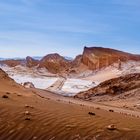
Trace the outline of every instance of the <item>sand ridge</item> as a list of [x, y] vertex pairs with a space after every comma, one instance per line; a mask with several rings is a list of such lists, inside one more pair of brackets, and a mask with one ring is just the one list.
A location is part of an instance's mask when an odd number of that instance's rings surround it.
[[[14, 81], [7, 77], [7, 76], [4, 72], [4, 78], [0, 80], [0, 140], [61, 140], [95, 140], [93, 139], [100, 140], [115, 140], [122, 139], [133, 140], [131, 139], [139, 140], [140, 134], [140, 119], [133, 116], [126, 115], [117, 113], [116, 108], [112, 108], [114, 109], [115, 112], [110, 112], [109, 109], [113, 109], [106, 106], [91, 103], [73, 99], [74, 98], [63, 97], [50, 92], [45, 91], [36, 89], [26, 89], [20, 85], [16, 84]], [[107, 129], [107, 126], [113, 124], [118, 128], [113, 131]], [[89, 112], [94, 112], [92, 113], [96, 115], [90, 115]], [[90, 105], [93, 104], [93, 106]]]
[[[100, 109], [97, 109], [93, 107], [78, 105], [74, 103], [70, 102], [65, 102], [60, 100], [54, 96], [49, 97], [41, 98], [34, 93], [38, 91], [28, 91], [28, 93], [25, 91], [21, 91], [25, 93], [20, 93], [19, 91], [14, 93], [9, 90], [8, 94], [5, 92], [0, 92], [0, 139], [3, 140], [7, 139], [10, 140], [28, 140], [32, 139], [43, 140], [48, 140], [52, 139], [57, 140], [72, 140], [77, 139], [81, 140], [88, 139], [86, 140], [99, 139], [112, 140], [120, 138], [127, 138], [132, 139], [135, 134], [136, 140], [140, 137], [139, 133], [140, 127], [138, 124], [140, 124], [140, 119], [122, 115], [114, 112], [114, 113]], [[112, 123], [117, 126], [118, 130], [111, 132], [105, 128]], [[96, 116], [89, 116], [88, 111], [95, 112]], [[3, 95], [7, 95], [9, 99], [2, 98]], [[29, 116], [30, 120], [24, 120]], [[29, 114], [25, 114], [26, 111], [29, 111]]]

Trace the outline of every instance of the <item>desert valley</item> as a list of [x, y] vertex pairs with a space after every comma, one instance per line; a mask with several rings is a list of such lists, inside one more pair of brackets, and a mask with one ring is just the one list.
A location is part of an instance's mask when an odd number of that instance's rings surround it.
[[69, 59], [56, 53], [52, 54], [48, 54], [40, 59], [36, 59], [28, 56], [24, 59], [1, 59], [0, 64], [0, 140], [77, 140], [140, 140], [140, 59], [140, 55], [133, 54], [109, 48], [97, 47], [84, 47], [83, 53], [75, 57], [75, 59]]

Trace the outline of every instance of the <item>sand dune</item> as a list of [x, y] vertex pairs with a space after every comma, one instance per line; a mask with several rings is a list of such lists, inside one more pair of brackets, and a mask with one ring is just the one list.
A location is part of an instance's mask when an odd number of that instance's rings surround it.
[[[136, 140], [138, 140], [140, 136], [139, 131], [140, 133], [140, 125], [139, 127], [140, 120], [135, 118], [127, 117], [123, 117], [125, 116], [115, 113], [113, 113], [86, 107], [73, 104], [65, 104], [58, 101], [54, 101], [50, 100], [42, 99], [33, 95], [29, 97], [19, 96], [11, 93], [9, 96], [9, 99], [1, 99], [0, 110], [0, 119], [1, 117], [0, 126], [0, 139], [3, 140], [7, 139], [10, 140], [28, 140], [32, 139], [43, 140], [50, 140], [52, 139], [59, 140], [90, 139], [102, 139], [106, 140], [117, 139], [133, 139], [134, 135]], [[107, 130], [105, 127], [112, 123], [117, 126], [118, 130], [112, 131]], [[90, 111], [95, 112], [97, 116], [91, 116], [87, 113]], [[31, 114], [29, 115], [23, 114], [28, 110]], [[28, 116], [31, 120], [25, 120]], [[26, 107], [26, 104], [32, 107]], [[4, 93], [0, 93], [1, 95]]]
[[[16, 86], [14, 90], [7, 85], [7, 88], [5, 88], [5, 91], [0, 89], [0, 140], [35, 140], [33, 139], [42, 140], [76, 140], [74, 139], [83, 140], [91, 140], [96, 139], [112, 140], [125, 139], [130, 140], [134, 139], [139, 140], [140, 134], [140, 119], [135, 117], [125, 116], [114, 112], [114, 113], [91, 107], [87, 106], [77, 105], [73, 103], [67, 102], [63, 102], [58, 98], [50, 93], [45, 93], [51, 95], [47, 98], [41, 98], [34, 93], [39, 91], [30, 91], [24, 88], [19, 90]], [[117, 130], [113, 131], [107, 130], [106, 127], [111, 124], [115, 124], [117, 126]], [[93, 112], [97, 115], [93, 116], [89, 115], [88, 112]], [[9, 98], [1, 98], [6, 94]], [[47, 92], [39, 90], [41, 92]], [[31, 120], [25, 120], [29, 118]]]
[[[140, 119], [133, 116], [126, 115], [113, 112], [109, 112], [108, 108], [107, 110], [94, 106], [89, 106], [88, 103], [80, 104], [80, 102], [74, 99], [70, 100], [72, 98], [60, 97], [61, 96], [46, 91], [34, 89], [26, 89], [21, 86], [17, 84], [12, 80], [10, 79], [6, 73], [2, 72], [2, 76], [0, 82], [0, 140], [116, 140], [121, 139], [132, 140], [139, 140], [140, 136]], [[115, 130], [107, 130], [107, 125], [113, 124], [118, 128]], [[89, 114], [89, 112], [93, 112], [94, 115]]]

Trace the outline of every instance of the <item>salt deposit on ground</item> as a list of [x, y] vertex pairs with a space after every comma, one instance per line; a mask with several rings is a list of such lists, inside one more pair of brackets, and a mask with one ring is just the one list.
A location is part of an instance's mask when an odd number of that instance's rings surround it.
[[97, 84], [91, 81], [84, 80], [78, 79], [67, 79], [67, 80], [62, 88], [62, 91], [67, 92], [75, 93], [75, 94], [82, 91], [88, 90], [88, 89], [93, 87], [97, 85]]
[[26, 82], [30, 82], [34, 84], [35, 88], [44, 89], [48, 88], [49, 87], [55, 82], [57, 81], [57, 78], [47, 77], [42, 78], [41, 76], [41, 78], [37, 77], [33, 77], [24, 75], [14, 75], [10, 77], [15, 80], [17, 83], [22, 84]]
[[21, 66], [17, 66], [12, 68], [4, 65], [0, 67], [1, 68], [6, 72], [7, 72], [10, 77], [14, 79], [17, 83], [32, 82], [36, 88], [43, 89], [47, 89], [55, 93], [60, 94], [67, 96], [72, 96], [78, 93], [79, 92], [87, 90], [93, 87], [106, 80], [127, 74], [134, 73], [139, 73], [140, 71], [140, 62], [139, 62], [130, 61], [126, 63], [122, 63], [121, 68], [122, 69], [118, 69], [118, 64], [115, 64], [110, 66], [106, 68], [104, 68], [98, 71], [86, 71], [76, 76], [76, 75], [72, 77], [67, 79], [60, 77], [57, 75], [50, 73], [45, 69], [29, 68]]
[[[30, 82], [34, 84], [35, 88], [43, 89], [47, 89], [47, 88], [51, 91], [55, 93], [61, 94], [67, 96], [71, 96], [75, 95], [79, 92], [87, 90], [90, 88], [94, 87], [96, 84], [93, 82], [89, 80], [71, 79], [64, 79], [61, 77], [57, 77], [59, 76], [51, 74], [45, 69], [43, 69], [29, 68], [21, 66], [17, 66], [12, 68], [7, 66], [1, 66], [1, 67], [4, 71], [8, 73], [8, 75], [18, 83], [20, 84], [24, 84], [26, 82]], [[53, 84], [53, 88], [52, 86]]]
[[117, 65], [119, 64], [114, 64], [110, 66], [109, 66], [106, 68], [102, 68], [101, 70], [90, 73], [89, 75], [85, 77], [84, 75], [81, 79], [86, 80], [92, 80], [97, 82], [100, 83], [107, 80], [117, 77], [133, 73], [140, 73], [140, 62], [130, 61], [126, 62], [128, 63], [123, 63], [122, 62], [121, 67], [119, 70]]
[[[8, 73], [9, 76], [17, 82], [17, 83], [22, 84], [26, 82], [30, 82], [34, 84], [35, 88], [44, 89], [48, 88], [49, 87], [59, 79], [56, 77], [52, 77], [52, 75], [49, 76], [49, 73], [43, 69], [38, 70], [38, 71], [35, 69], [30, 69], [26, 67], [19, 66], [11, 68], [7, 66], [1, 66], [1, 67], [4, 71]], [[48, 74], [48, 78], [47, 76]]]

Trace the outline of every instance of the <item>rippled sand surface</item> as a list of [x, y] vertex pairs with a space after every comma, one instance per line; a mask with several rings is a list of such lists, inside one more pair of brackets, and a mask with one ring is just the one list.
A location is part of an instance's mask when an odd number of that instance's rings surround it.
[[[77, 105], [69, 103], [61, 103], [61, 101], [54, 101], [49, 99], [43, 99], [32, 94], [28, 96], [21, 95], [16, 93], [12, 93], [8, 94], [8, 99], [2, 98], [5, 93], [0, 93], [0, 140], [140, 140], [140, 118], [134, 118], [111, 112], [104, 111], [100, 109], [89, 108], [89, 107]], [[111, 131], [105, 127], [111, 124], [115, 124], [117, 126], [117, 130]], [[93, 116], [88, 114], [89, 111], [93, 112], [97, 115]], [[24, 113], [28, 111], [27, 115]], [[24, 120], [28, 118], [31, 120]]]

